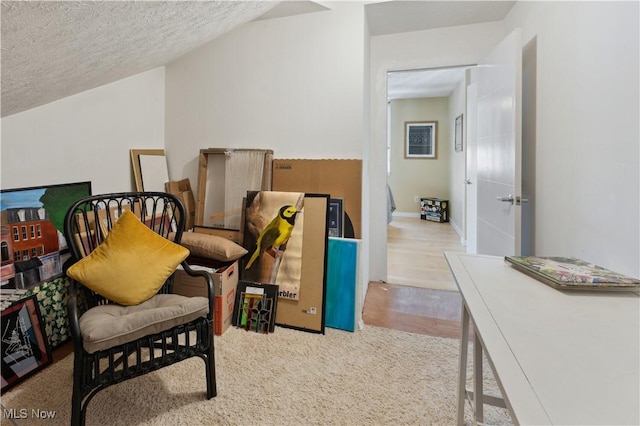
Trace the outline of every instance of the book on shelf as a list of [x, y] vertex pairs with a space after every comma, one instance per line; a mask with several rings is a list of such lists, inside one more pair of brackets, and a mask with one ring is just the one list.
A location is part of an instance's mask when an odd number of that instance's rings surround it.
[[506, 256], [504, 260], [518, 270], [527, 274], [554, 288], [569, 290], [597, 290], [620, 291], [635, 291], [640, 290], [640, 280], [635, 278], [618, 273], [579, 259], [570, 257], [510, 256]]

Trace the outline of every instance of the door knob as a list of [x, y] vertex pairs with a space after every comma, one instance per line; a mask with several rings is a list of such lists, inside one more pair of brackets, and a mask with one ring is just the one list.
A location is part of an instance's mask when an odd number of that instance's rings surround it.
[[471, 180], [467, 179], [465, 179], [464, 182], [465, 184], [470, 185], [472, 184]]
[[513, 205], [514, 201], [514, 199], [513, 195], [510, 194], [506, 197], [497, 197], [497, 200], [503, 202], [507, 202]]

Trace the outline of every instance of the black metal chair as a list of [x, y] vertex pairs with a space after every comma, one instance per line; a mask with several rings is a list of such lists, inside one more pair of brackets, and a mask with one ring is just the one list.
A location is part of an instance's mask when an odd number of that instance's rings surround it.
[[[92, 398], [101, 390], [118, 383], [156, 370], [194, 356], [204, 359], [207, 388], [207, 399], [216, 397], [216, 387], [213, 334], [214, 294], [212, 277], [206, 272], [192, 270], [184, 260], [181, 264], [188, 275], [202, 277], [208, 287], [208, 300], [186, 300], [195, 299], [172, 294], [173, 273], [166, 281], [154, 297], [137, 306], [122, 306], [102, 296], [71, 278], [71, 293], [67, 305], [74, 351], [73, 391], [71, 425], [83, 425], [86, 417], [87, 406]], [[124, 211], [131, 211], [143, 223], [158, 234], [176, 243], [180, 243], [186, 218], [184, 205], [174, 195], [157, 192], [131, 192], [91, 196], [77, 201], [67, 210], [64, 226], [66, 240], [72, 256], [70, 264], [77, 262], [95, 250], [104, 240]], [[156, 311], [177, 305], [196, 302], [207, 304], [208, 309], [199, 308], [198, 318], [173, 317], [165, 323], [157, 324], [157, 314], [151, 333], [143, 336], [118, 332], [117, 338], [113, 339], [103, 335], [100, 342], [92, 341], [93, 337], [81, 325], [93, 318], [93, 326], [109, 328], [111, 319], [105, 320], [104, 312], [101, 317], [100, 310], [114, 310], [106, 316], [117, 320], [125, 322], [133, 310], [139, 318], [149, 306]], [[66, 272], [71, 265], [65, 265]]]

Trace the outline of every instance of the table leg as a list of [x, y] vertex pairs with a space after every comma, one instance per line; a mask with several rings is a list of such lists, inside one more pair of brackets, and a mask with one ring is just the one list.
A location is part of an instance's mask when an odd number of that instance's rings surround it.
[[457, 393], [457, 424], [461, 426], [464, 425], [464, 411], [466, 396], [466, 381], [467, 359], [468, 348], [469, 326], [469, 313], [465, 304], [463, 303], [461, 324], [462, 332], [461, 330], [459, 363], [459, 377]]
[[483, 388], [483, 381], [482, 348], [480, 340], [477, 333], [474, 333], [474, 346], [473, 350], [474, 354], [473, 367], [474, 373], [474, 406], [476, 423], [480, 424], [483, 423], [483, 401], [484, 397]]

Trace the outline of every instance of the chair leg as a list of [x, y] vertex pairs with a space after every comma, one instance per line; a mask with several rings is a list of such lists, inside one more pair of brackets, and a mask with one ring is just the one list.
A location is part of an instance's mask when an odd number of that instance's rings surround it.
[[84, 410], [82, 408], [82, 396], [80, 383], [81, 381], [80, 374], [80, 369], [74, 368], [73, 382], [72, 401], [71, 426], [83, 426], [85, 422], [84, 414]]
[[214, 354], [213, 339], [209, 347], [207, 357], [205, 360], [206, 367], [207, 385], [207, 400], [217, 396], [216, 378], [215, 371], [215, 361]]

